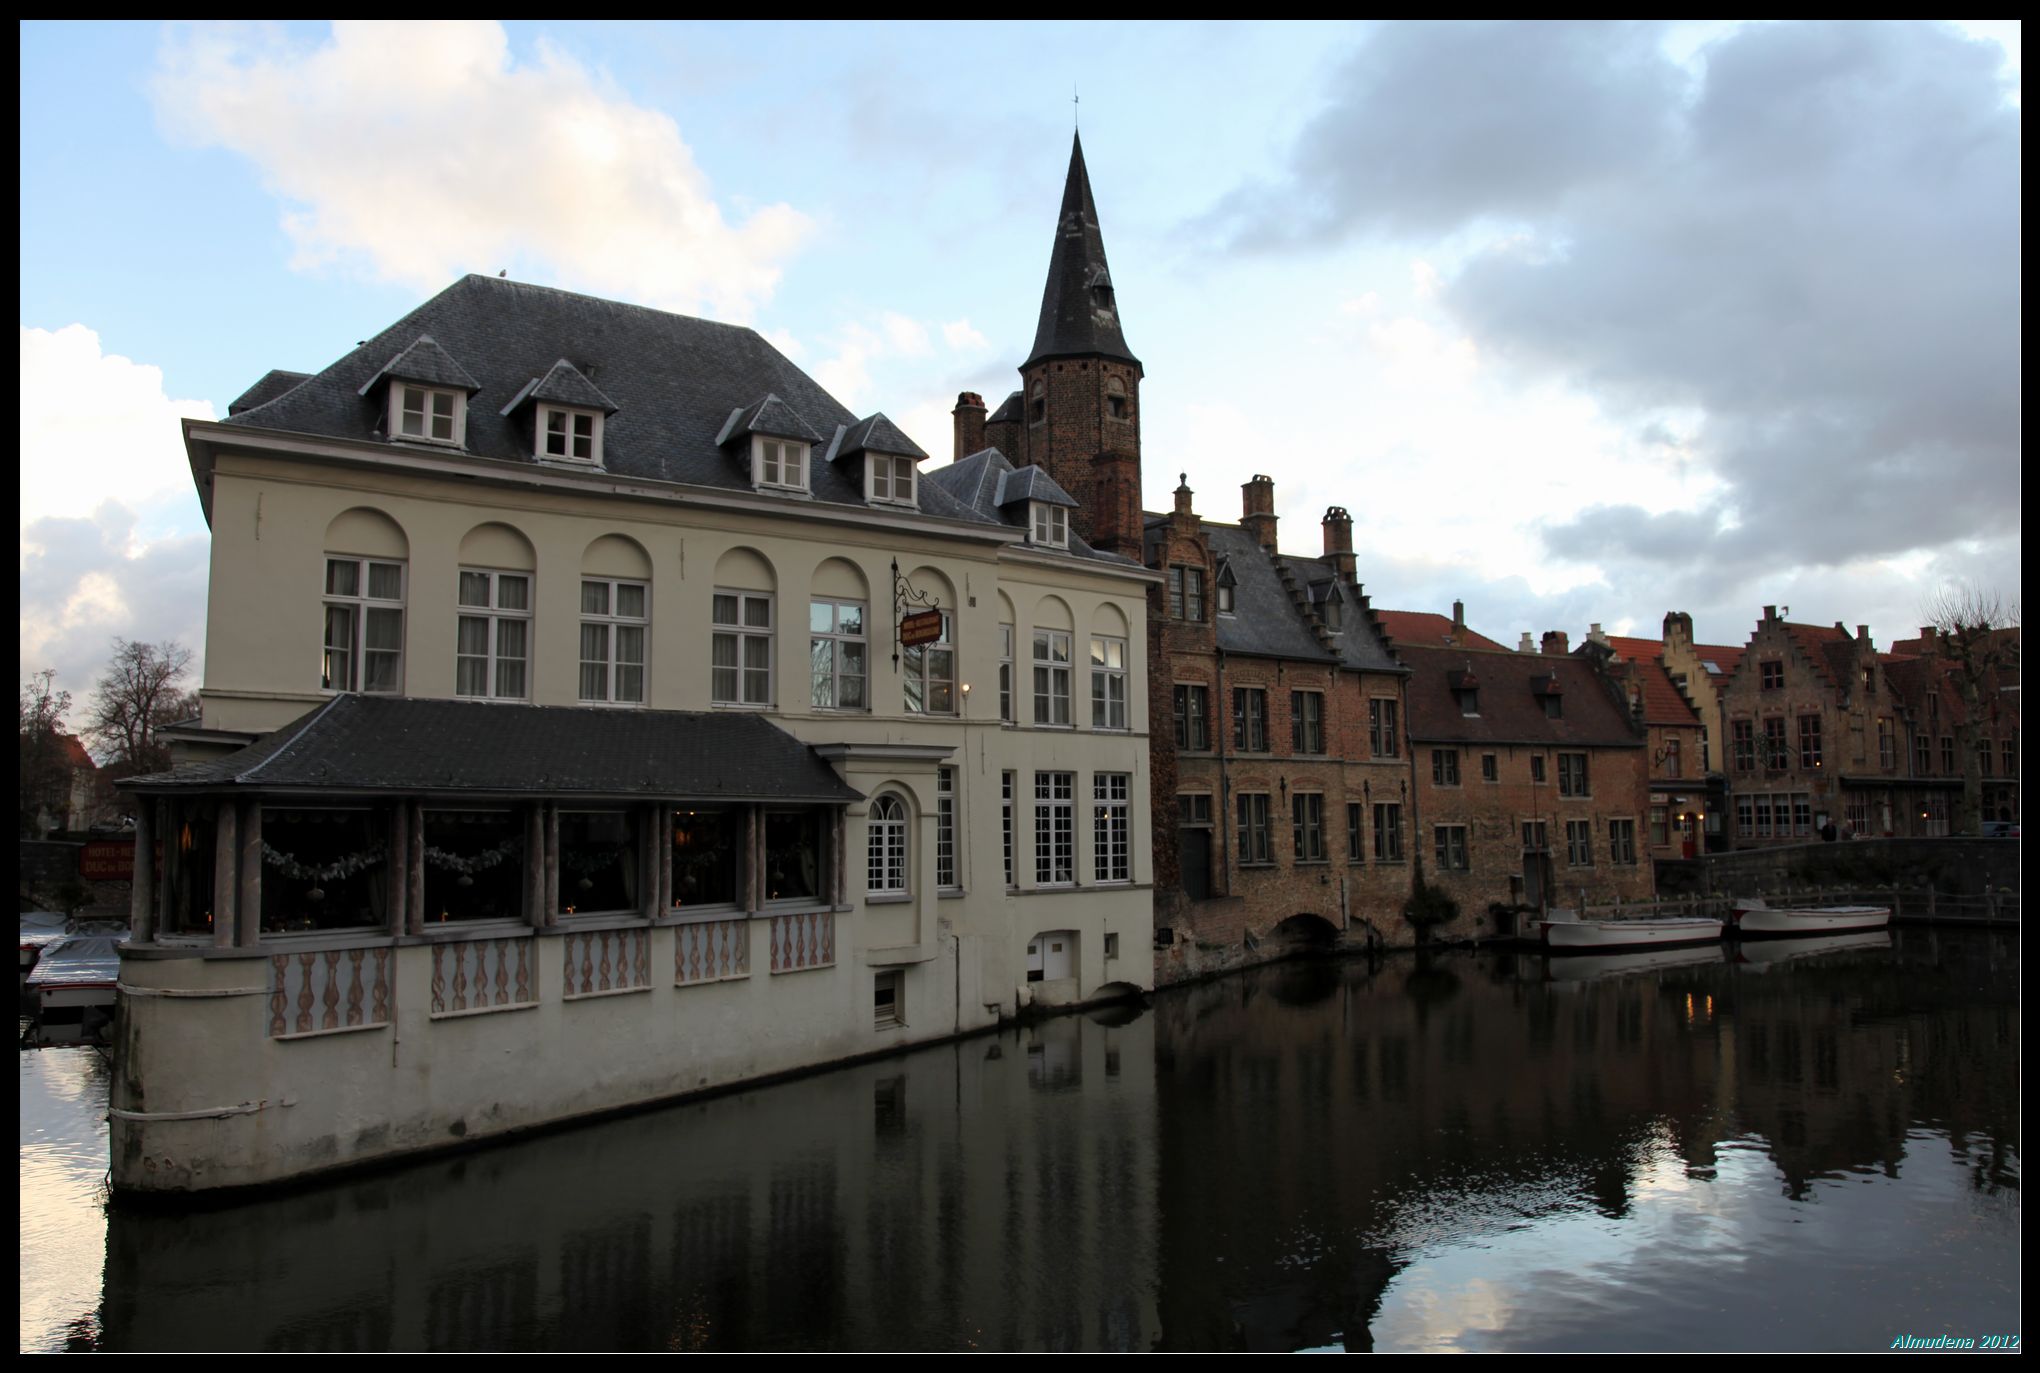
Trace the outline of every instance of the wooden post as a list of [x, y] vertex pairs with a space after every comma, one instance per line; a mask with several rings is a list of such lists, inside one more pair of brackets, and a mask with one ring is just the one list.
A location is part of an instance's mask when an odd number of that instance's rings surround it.
[[389, 821], [389, 856], [387, 874], [387, 932], [394, 936], [405, 933], [408, 918], [410, 829], [406, 802], [399, 800], [393, 803]]
[[156, 843], [163, 851], [163, 860], [155, 875], [154, 911], [156, 927], [160, 932], [167, 924], [175, 926], [173, 898], [175, 887], [173, 876], [179, 859], [176, 803], [164, 798], [156, 803]]
[[762, 905], [763, 871], [762, 817], [759, 806], [746, 807], [746, 831], [744, 857], [744, 888], [741, 894], [746, 910], [756, 912]]
[[252, 947], [259, 942], [262, 910], [263, 824], [263, 804], [258, 800], [245, 804], [238, 824], [240, 853], [236, 943], [241, 947]]
[[668, 914], [672, 908], [674, 897], [673, 863], [672, 812], [670, 807], [662, 803], [654, 812], [654, 835], [656, 870], [658, 876], [656, 901], [658, 914]]
[[410, 837], [406, 853], [408, 893], [406, 903], [406, 932], [414, 936], [422, 934], [425, 921], [423, 807], [422, 802], [413, 800], [402, 803]]
[[239, 837], [238, 816], [235, 802], [230, 798], [218, 802], [215, 822], [216, 836], [214, 866], [212, 924], [214, 947], [227, 948], [234, 945], [237, 935]]
[[536, 928], [545, 925], [545, 885], [544, 870], [545, 858], [543, 802], [532, 802], [525, 811], [525, 838], [524, 889], [527, 923]]
[[557, 804], [548, 802], [544, 806], [545, 891], [542, 921], [536, 922], [546, 926], [556, 925], [558, 921], [560, 882], [559, 815]]
[[136, 943], [150, 943], [155, 937], [155, 912], [154, 823], [156, 802], [152, 796], [139, 796], [135, 814], [134, 853], [131, 880], [131, 905], [130, 916], [131, 938]]

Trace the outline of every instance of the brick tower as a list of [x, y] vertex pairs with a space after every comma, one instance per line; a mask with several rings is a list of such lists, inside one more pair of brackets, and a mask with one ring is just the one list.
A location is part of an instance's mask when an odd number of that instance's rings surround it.
[[1139, 385], [1144, 372], [1125, 342], [1080, 139], [1074, 142], [1033, 348], [1021, 368], [1020, 414], [1007, 428], [1008, 453], [1016, 463], [1040, 465], [1080, 502], [1076, 530], [1095, 547], [1140, 559], [1142, 534]]

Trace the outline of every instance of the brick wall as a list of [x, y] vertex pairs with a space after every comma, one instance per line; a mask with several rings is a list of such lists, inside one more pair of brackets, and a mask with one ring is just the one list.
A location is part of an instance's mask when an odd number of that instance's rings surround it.
[[[1096, 547], [1137, 557], [1141, 546], [1140, 435], [1139, 368], [1133, 365], [1094, 359], [1045, 360], [1022, 372], [1024, 421], [1017, 436], [1021, 452], [1007, 454], [1018, 465], [1040, 465], [1081, 504], [1075, 517], [1078, 533]], [[1123, 389], [1124, 418], [1112, 418], [1107, 386], [1114, 381]], [[1036, 418], [1037, 388], [1043, 405], [1041, 418]]]

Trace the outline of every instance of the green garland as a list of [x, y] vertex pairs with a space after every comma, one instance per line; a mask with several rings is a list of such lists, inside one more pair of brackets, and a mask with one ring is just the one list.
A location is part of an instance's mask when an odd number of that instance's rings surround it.
[[484, 850], [470, 857], [465, 857], [428, 845], [424, 846], [423, 855], [425, 860], [437, 867], [467, 876], [494, 868], [505, 861], [521, 849], [521, 839], [512, 835], [493, 848]]
[[348, 855], [327, 865], [309, 865], [299, 862], [294, 855], [277, 850], [265, 841], [262, 845], [264, 863], [290, 878], [315, 884], [354, 876], [383, 863], [387, 856], [385, 846], [378, 845], [364, 851]]

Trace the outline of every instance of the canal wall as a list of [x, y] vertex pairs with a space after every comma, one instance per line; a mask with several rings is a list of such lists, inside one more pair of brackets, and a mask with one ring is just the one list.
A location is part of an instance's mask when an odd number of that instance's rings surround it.
[[1946, 838], [1897, 838], [1799, 844], [1713, 854], [1688, 860], [1662, 860], [1657, 863], [1657, 891], [1662, 898], [1790, 889], [1794, 887], [1838, 889], [1895, 886], [1961, 896], [1980, 896], [1989, 891], [2020, 891], [2020, 842], [2013, 840], [1950, 837]]

